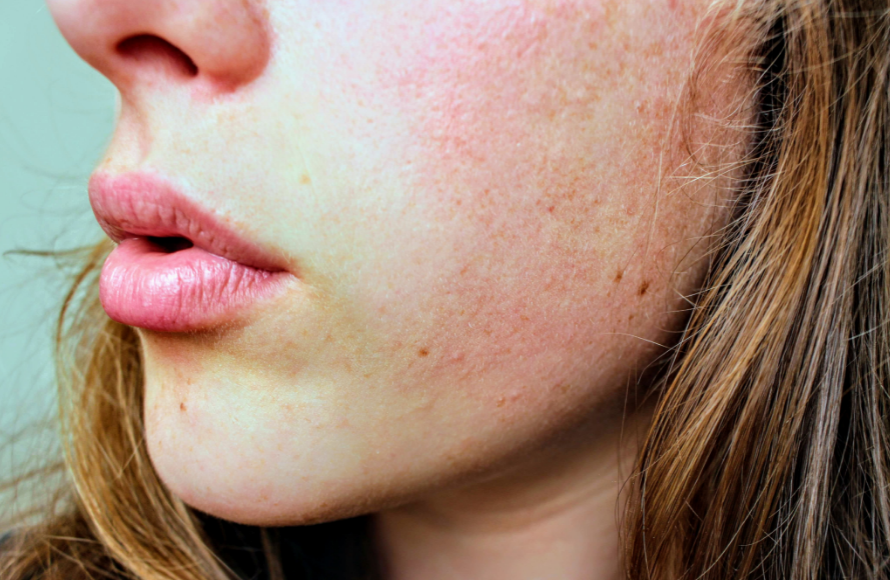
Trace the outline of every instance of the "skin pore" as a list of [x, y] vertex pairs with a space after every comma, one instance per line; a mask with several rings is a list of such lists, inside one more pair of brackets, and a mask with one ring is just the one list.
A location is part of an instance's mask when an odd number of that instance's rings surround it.
[[286, 291], [213, 328], [185, 334], [139, 330], [145, 366], [146, 441], [156, 470], [166, 485], [189, 505], [217, 516], [249, 524], [296, 526], [375, 512], [376, 541], [390, 578], [619, 578], [619, 495], [648, 412], [635, 408], [637, 378], [676, 338], [686, 300], [702, 278], [707, 236], [725, 220], [718, 184], [699, 178], [681, 150], [673, 119], [692, 61], [696, 27], [706, 17], [706, 0], [142, 0], [49, 0], [53, 14], [74, 49], [121, 89], [121, 111], [115, 135], [97, 173], [156, 175], [282, 264], [295, 276]]

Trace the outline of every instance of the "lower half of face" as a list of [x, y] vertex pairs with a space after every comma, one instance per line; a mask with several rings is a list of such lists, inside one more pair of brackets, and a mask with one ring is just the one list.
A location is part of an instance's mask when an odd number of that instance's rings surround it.
[[677, 336], [687, 295], [699, 285], [708, 244], [702, 239], [724, 220], [719, 188], [687, 157], [675, 118], [692, 60], [694, 29], [704, 14], [702, 2], [603, 0], [345, 0], [334, 3], [270, 1], [267, 16], [276, 38], [268, 69], [244, 92], [165, 117], [126, 110], [109, 159], [128, 159], [126, 127], [151, 135], [153, 164], [215, 193], [204, 198], [260, 245], [285, 256], [295, 277], [280, 295], [255, 305], [234, 324], [185, 335], [141, 330], [146, 370], [146, 424], [150, 453], [161, 478], [190, 505], [222, 517], [249, 523], [282, 524], [306, 523], [373, 511], [483, 478], [536, 457], [554, 442], [584, 431], [589, 423], [620, 412], [627, 390]]

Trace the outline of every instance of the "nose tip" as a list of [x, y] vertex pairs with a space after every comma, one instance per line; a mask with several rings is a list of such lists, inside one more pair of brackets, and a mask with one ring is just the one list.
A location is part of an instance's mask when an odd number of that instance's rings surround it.
[[222, 90], [231, 90], [249, 83], [261, 74], [268, 62], [270, 53], [270, 36], [264, 12], [255, 0], [48, 0], [48, 6], [61, 32], [80, 56], [125, 92], [141, 82], [150, 82], [162, 76], [168, 81], [184, 82], [197, 78], [206, 79]]

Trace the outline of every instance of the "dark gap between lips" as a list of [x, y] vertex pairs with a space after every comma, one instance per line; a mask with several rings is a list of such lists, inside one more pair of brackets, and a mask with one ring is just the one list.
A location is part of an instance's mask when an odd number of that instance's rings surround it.
[[194, 245], [189, 239], [182, 237], [156, 237], [148, 236], [148, 241], [159, 248], [159, 250], [165, 253], [173, 253], [193, 247]]

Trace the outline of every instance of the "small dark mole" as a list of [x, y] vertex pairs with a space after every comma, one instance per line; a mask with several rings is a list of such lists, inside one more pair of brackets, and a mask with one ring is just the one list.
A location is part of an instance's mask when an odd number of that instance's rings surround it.
[[621, 281], [623, 278], [623, 271], [618, 271], [614, 279], [615, 284], [616, 283], [621, 282]]
[[425, 357], [429, 355], [429, 351], [427, 348], [423, 348], [419, 350], [418, 355], [421, 357]]
[[180, 405], [180, 411], [184, 412], [188, 409], [187, 408], [184, 402], [181, 402]]
[[638, 291], [638, 295], [641, 296], [645, 295], [649, 288], [650, 284], [648, 281], [644, 281], [640, 287]]

